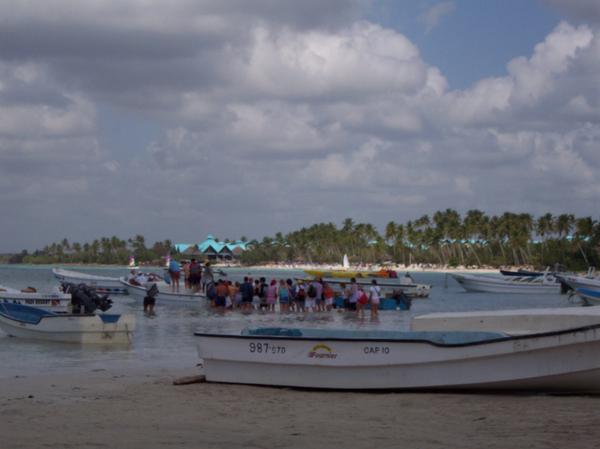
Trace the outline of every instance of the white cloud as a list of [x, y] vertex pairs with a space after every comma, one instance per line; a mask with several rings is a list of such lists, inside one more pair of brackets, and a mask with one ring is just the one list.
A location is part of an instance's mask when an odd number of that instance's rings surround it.
[[[449, 90], [442, 71], [422, 60], [418, 48], [399, 32], [353, 17], [337, 20], [333, 11], [326, 8], [323, 19], [312, 23], [308, 12], [320, 11], [321, 2], [294, 2], [289, 8], [264, 0], [256, 4], [265, 14], [250, 11], [245, 2], [184, 2], [150, 9], [143, 1], [81, 3], [55, 1], [48, 16], [39, 16], [24, 2], [14, 10], [0, 6], [7, 27], [15, 33], [33, 32], [29, 40], [0, 42], [6, 56], [0, 63], [0, 208], [12, 211], [17, 203], [21, 211], [0, 225], [0, 232], [24, 243], [33, 232], [27, 225], [36, 212], [47, 217], [47, 232], [39, 234], [39, 246], [71, 232], [82, 234], [65, 216], [79, 209], [88, 236], [146, 234], [148, 238], [190, 240], [209, 231], [233, 238], [245, 234], [251, 237], [290, 230], [318, 221], [339, 221], [347, 216], [376, 223], [408, 219], [439, 208], [478, 208], [491, 212], [529, 207], [533, 214], [572, 207], [571, 211], [589, 215], [591, 192], [599, 192], [600, 98], [597, 79], [600, 61], [600, 34], [591, 26], [561, 23], [530, 53], [507, 62], [507, 73], [480, 80], [465, 90]], [[157, 124], [146, 144], [128, 145], [131, 130], [101, 116], [102, 106]], [[52, 23], [63, 26], [58, 36]], [[80, 31], [93, 22], [91, 32]], [[340, 3], [359, 8], [358, 2]]]
[[420, 16], [420, 20], [425, 26], [428, 33], [434, 28], [438, 26], [442, 18], [452, 13], [456, 8], [456, 4], [452, 1], [447, 1], [438, 3], [433, 6], [429, 8]]

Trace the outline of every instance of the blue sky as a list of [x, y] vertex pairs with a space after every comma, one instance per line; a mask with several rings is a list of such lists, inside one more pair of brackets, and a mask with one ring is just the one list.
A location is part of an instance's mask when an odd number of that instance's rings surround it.
[[[387, 0], [374, 3], [370, 16], [373, 20], [406, 35], [419, 47], [424, 60], [439, 67], [448, 80], [450, 87], [460, 89], [467, 87], [481, 78], [506, 75], [506, 63], [514, 57], [530, 54], [534, 46], [542, 40], [557, 24], [562, 18], [555, 9], [539, 1], [507, 0], [503, 1], [459, 0], [446, 2], [424, 1], [399, 1]], [[452, 10], [439, 18], [438, 24], [428, 31], [422, 19], [427, 11], [440, 3], [452, 4]]]
[[388, 221], [403, 222], [450, 207], [463, 213], [474, 207], [491, 214], [515, 212], [591, 215], [600, 209], [600, 86], [600, 4], [595, 0], [483, 1], [265, 0], [181, 0], [141, 4], [134, 0], [74, 3], [68, 0], [48, 0], [43, 3], [20, 1], [0, 4], [3, 25], [0, 31], [0, 209], [8, 212], [0, 223], [0, 252], [39, 248], [64, 238], [83, 243], [104, 236], [130, 237], [142, 233], [148, 240], [201, 241], [209, 233], [221, 239], [260, 238], [321, 222], [341, 223], [347, 217], [384, 228]]

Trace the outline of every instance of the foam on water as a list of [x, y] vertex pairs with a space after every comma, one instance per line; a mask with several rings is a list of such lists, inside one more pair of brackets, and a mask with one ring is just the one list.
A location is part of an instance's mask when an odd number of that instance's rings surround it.
[[[407, 330], [412, 316], [432, 312], [511, 309], [545, 307], [564, 307], [573, 306], [564, 295], [522, 295], [467, 293], [450, 277], [442, 273], [422, 272], [412, 272], [417, 283], [433, 284], [433, 288], [429, 299], [414, 299], [412, 310], [403, 312], [381, 312], [378, 321], [371, 321], [367, 311], [365, 319], [359, 320], [353, 314], [343, 313], [293, 314], [287, 315], [254, 313], [247, 316], [235, 311], [222, 315], [215, 313], [204, 304], [192, 305], [174, 304], [166, 306], [158, 302], [156, 308], [157, 316], [153, 318], [144, 317], [140, 303], [127, 296], [113, 296], [114, 305], [109, 313], [129, 313], [136, 315], [136, 329], [132, 345], [127, 347], [85, 346], [29, 341], [9, 337], [0, 330], [0, 378], [22, 375], [32, 375], [47, 372], [86, 371], [119, 367], [125, 369], [180, 369], [193, 368], [198, 362], [194, 332], [232, 331], [237, 333], [246, 327], [294, 327], [391, 330]], [[16, 288], [32, 286], [42, 291], [49, 291], [58, 284], [48, 266], [38, 267], [5, 265], [0, 267], [0, 284]], [[267, 279], [285, 279], [303, 275], [303, 271], [287, 270], [227, 269], [229, 279], [236, 281], [249, 273], [254, 279], [263, 276]], [[128, 272], [127, 268], [105, 268], [73, 267], [74, 270], [108, 276], [122, 276]], [[155, 268], [154, 272], [161, 272], [162, 268]]]

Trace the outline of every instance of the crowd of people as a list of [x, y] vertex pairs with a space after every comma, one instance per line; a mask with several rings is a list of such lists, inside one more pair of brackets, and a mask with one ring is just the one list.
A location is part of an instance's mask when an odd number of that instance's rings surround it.
[[[299, 312], [330, 312], [336, 307], [335, 299], [336, 295], [332, 285], [319, 279], [308, 281], [299, 280], [295, 284], [292, 279], [274, 279], [267, 281], [264, 277], [254, 280], [249, 277], [244, 277], [243, 283], [220, 279], [206, 287], [206, 295], [212, 306], [219, 310], [237, 309], [248, 313], [254, 310], [260, 310], [268, 312], [275, 312], [278, 303], [280, 313]], [[342, 284], [341, 295], [344, 302], [344, 308], [350, 311], [354, 311], [360, 316], [364, 316], [365, 307], [370, 303], [371, 317], [377, 317], [381, 295], [381, 290], [374, 278], [370, 287], [366, 290], [353, 279], [347, 284]]]

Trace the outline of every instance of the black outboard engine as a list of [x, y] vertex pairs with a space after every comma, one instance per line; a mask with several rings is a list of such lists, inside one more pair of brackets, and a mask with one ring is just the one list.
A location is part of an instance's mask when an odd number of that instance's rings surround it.
[[98, 309], [103, 312], [111, 308], [113, 301], [107, 297], [109, 295], [99, 296], [94, 289], [84, 284], [77, 285], [70, 283], [62, 283], [61, 285], [64, 292], [71, 294], [72, 311], [74, 314], [83, 313], [89, 314], [94, 312]]

